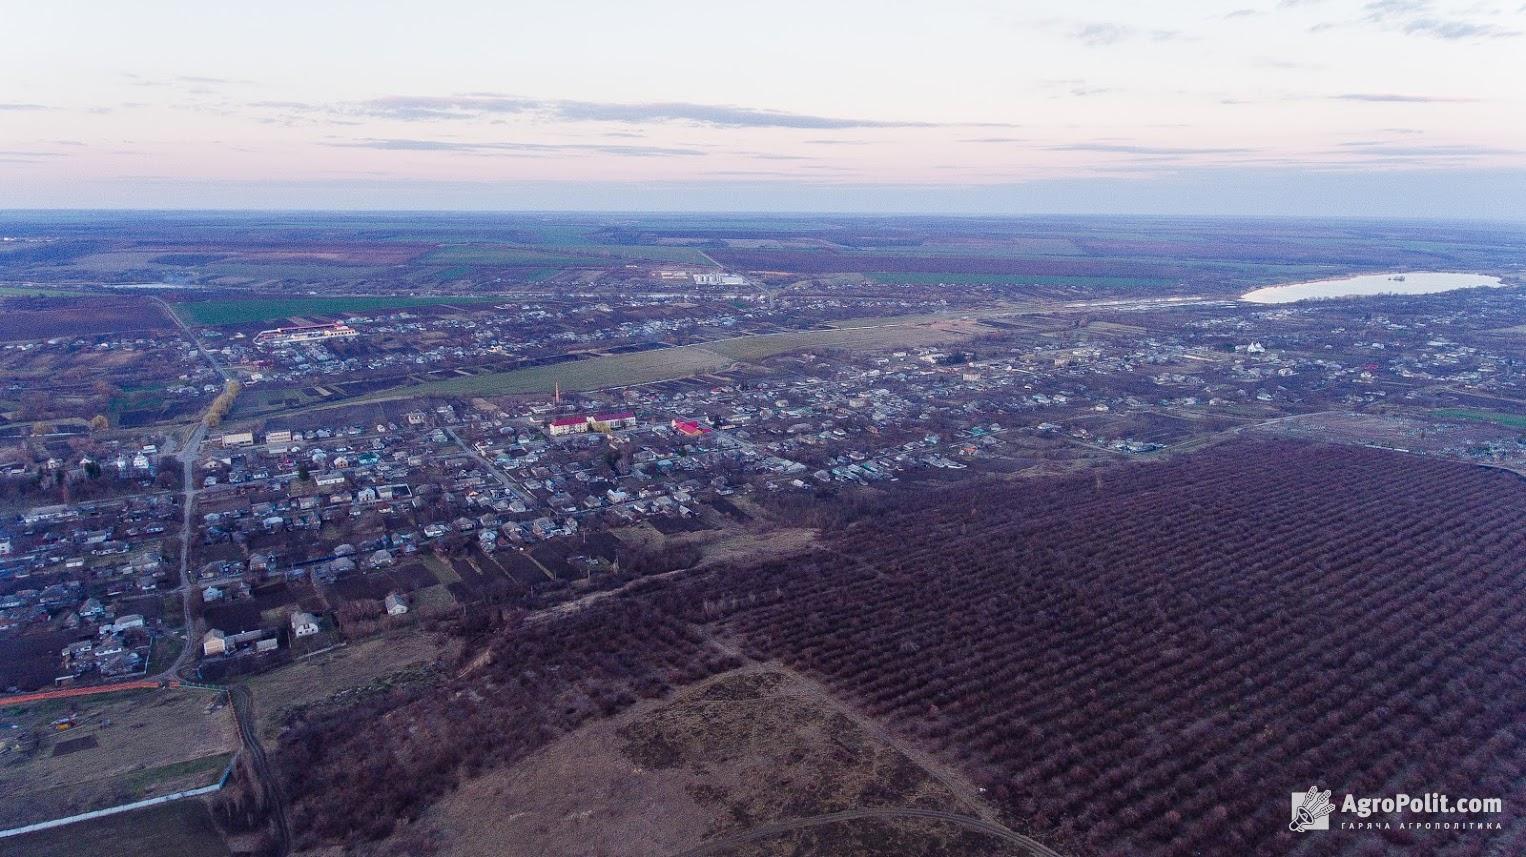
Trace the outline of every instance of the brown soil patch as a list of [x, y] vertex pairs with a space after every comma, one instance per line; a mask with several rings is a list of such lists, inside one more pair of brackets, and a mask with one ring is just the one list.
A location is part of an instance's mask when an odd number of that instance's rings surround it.
[[[668, 855], [769, 822], [868, 807], [915, 807], [975, 816], [982, 810], [956, 795], [944, 782], [831, 701], [823, 699], [820, 688], [787, 672], [765, 666], [739, 669], [686, 689], [673, 699], [642, 704], [613, 719], [592, 724], [560, 740], [519, 765], [472, 779], [426, 812], [416, 825], [377, 850], [378, 854], [399, 855], [427, 843], [446, 857]], [[1003, 853], [999, 851], [947, 850], [957, 843], [981, 839], [940, 821], [866, 819], [804, 830], [737, 847], [736, 854], [813, 853], [874, 854]], [[790, 850], [805, 843], [844, 850]]]

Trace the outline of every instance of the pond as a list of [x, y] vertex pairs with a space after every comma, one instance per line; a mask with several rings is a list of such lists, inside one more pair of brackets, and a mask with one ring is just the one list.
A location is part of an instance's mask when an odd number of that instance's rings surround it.
[[1278, 304], [1310, 299], [1398, 294], [1429, 294], [1476, 287], [1496, 287], [1504, 285], [1499, 278], [1489, 275], [1453, 272], [1407, 272], [1400, 273], [1364, 275], [1262, 288], [1254, 290], [1242, 296], [1242, 300], [1255, 303]]

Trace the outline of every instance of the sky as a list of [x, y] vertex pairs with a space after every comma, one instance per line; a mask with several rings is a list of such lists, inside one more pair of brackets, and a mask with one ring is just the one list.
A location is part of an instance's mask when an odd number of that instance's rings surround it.
[[1477, 218], [1526, 221], [1526, 0], [1268, 0], [1115, 2], [822, 0], [527, 3], [498, 0], [209, 2], [7, 1], [0, 66], [0, 208], [265, 208], [487, 210], [662, 210], [1207, 214]]

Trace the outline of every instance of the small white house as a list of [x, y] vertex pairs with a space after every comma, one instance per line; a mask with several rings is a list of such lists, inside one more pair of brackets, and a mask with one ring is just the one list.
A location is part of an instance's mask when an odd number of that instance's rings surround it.
[[384, 600], [384, 605], [387, 613], [394, 616], [399, 615], [406, 614], [409, 608], [406, 600], [404, 596], [398, 593], [391, 593], [386, 596]]
[[218, 629], [213, 628], [208, 630], [204, 636], [203, 643], [203, 655], [208, 657], [225, 654], [227, 650], [226, 634]]
[[299, 611], [292, 614], [290, 620], [293, 633], [295, 637], [300, 638], [317, 634], [320, 630], [316, 617], [307, 612]]
[[144, 617], [139, 614], [126, 614], [117, 618], [114, 623], [114, 631], [119, 633], [127, 630], [143, 628], [145, 625]]

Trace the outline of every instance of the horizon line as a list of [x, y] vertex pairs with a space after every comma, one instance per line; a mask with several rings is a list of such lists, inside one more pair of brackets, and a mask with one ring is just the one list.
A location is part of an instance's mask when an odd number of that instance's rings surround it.
[[232, 207], [228, 208], [105, 206], [85, 207], [55, 206], [0, 207], [0, 216], [31, 214], [184, 214], [233, 215], [294, 214], [363, 216], [412, 215], [481, 216], [506, 215], [682, 217], [689, 216], [748, 217], [780, 219], [795, 217], [910, 218], [958, 220], [988, 218], [1022, 219], [1026, 218], [1172, 220], [1277, 220], [1409, 223], [1469, 223], [1526, 226], [1526, 218], [1386, 215], [1251, 213], [1070, 212], [1037, 210], [1024, 212], [1001, 211], [937, 212], [910, 209], [899, 211], [805, 209], [664, 209], [504, 208], [500, 209], [400, 207], [352, 208], [306, 207]]

